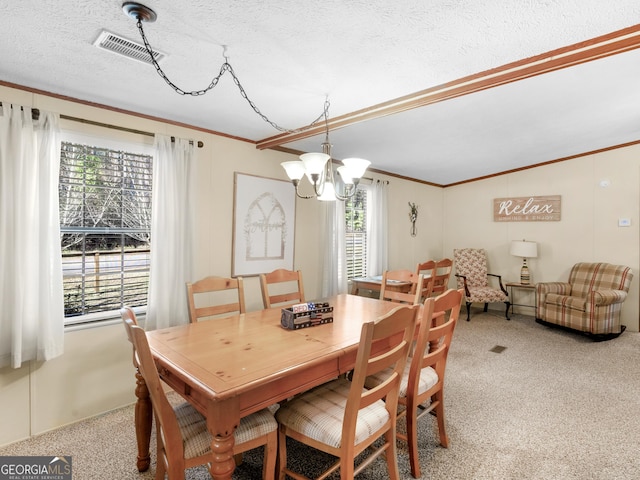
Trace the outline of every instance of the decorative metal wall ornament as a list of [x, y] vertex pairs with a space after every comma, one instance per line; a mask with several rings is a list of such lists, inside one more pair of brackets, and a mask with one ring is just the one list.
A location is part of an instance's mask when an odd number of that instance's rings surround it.
[[408, 203], [410, 210], [409, 217], [412, 225], [410, 233], [413, 238], [417, 235], [416, 223], [418, 216], [418, 207], [415, 203], [409, 202]]

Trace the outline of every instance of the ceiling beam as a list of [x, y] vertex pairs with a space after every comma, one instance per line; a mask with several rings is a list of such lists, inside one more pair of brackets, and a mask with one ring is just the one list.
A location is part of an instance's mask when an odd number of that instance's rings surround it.
[[[536, 56], [525, 59], [447, 83], [350, 113], [328, 119], [328, 129], [334, 130], [364, 121], [398, 113], [510, 83], [613, 55], [640, 48], [640, 25], [636, 25], [615, 32]], [[258, 149], [274, 148], [295, 141], [324, 133], [325, 123], [296, 133], [283, 133], [258, 141], [256, 145]]]

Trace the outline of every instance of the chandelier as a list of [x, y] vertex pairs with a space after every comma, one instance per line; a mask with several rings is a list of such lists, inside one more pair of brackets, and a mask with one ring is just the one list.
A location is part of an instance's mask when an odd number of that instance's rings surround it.
[[[296, 194], [299, 198], [308, 199], [315, 197], [319, 200], [325, 201], [346, 200], [354, 195], [360, 180], [371, 162], [360, 158], [347, 158], [342, 161], [343, 165], [338, 167], [337, 171], [344, 186], [342, 193], [336, 187], [337, 183], [333, 168], [333, 162], [331, 158], [331, 146], [329, 139], [328, 117], [325, 113], [325, 140], [322, 144], [322, 153], [316, 152], [305, 153], [299, 156], [300, 160], [283, 162], [281, 164], [295, 188]], [[314, 195], [302, 195], [299, 191], [300, 182], [305, 175], [313, 186]], [[325, 112], [328, 111], [328, 99], [325, 104]]]
[[[341, 191], [337, 188], [331, 158], [331, 145], [329, 141], [328, 113], [329, 101], [325, 100], [323, 111], [314, 121], [304, 127], [296, 129], [286, 129], [269, 119], [255, 104], [248, 96], [228, 61], [226, 54], [226, 45], [223, 53], [224, 61], [217, 76], [213, 78], [208, 86], [202, 90], [185, 91], [172, 82], [157, 62], [154, 52], [144, 32], [142, 22], [153, 23], [157, 18], [157, 14], [150, 8], [136, 2], [124, 2], [122, 6], [124, 13], [134, 19], [151, 62], [158, 73], [173, 90], [180, 95], [201, 96], [214, 88], [225, 73], [229, 72], [243, 97], [250, 105], [254, 112], [278, 131], [289, 133], [298, 133], [309, 129], [317, 125], [323, 119], [325, 123], [325, 140], [322, 144], [322, 153], [312, 152], [300, 155], [300, 160], [285, 162], [281, 164], [295, 187], [297, 197], [306, 199], [315, 198], [322, 200], [346, 200], [355, 194], [359, 182], [370, 162], [359, 158], [348, 158], [343, 160], [341, 165], [337, 170], [344, 186]], [[302, 195], [299, 191], [299, 183], [305, 174], [313, 186], [314, 195]]]

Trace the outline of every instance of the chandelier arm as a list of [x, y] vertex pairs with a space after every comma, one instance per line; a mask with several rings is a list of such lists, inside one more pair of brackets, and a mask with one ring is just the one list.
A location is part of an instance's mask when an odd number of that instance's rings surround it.
[[303, 195], [299, 193], [299, 187], [300, 181], [296, 179], [292, 180], [293, 186], [294, 184], [296, 196], [302, 199], [311, 199], [316, 197], [313, 195]]
[[345, 190], [342, 194], [338, 193], [337, 189], [336, 188], [335, 194], [336, 198], [341, 201], [345, 201], [350, 199], [351, 198], [355, 195], [357, 189], [357, 185], [352, 186], [354, 187], [346, 186], [345, 184]]
[[297, 186], [296, 186], [295, 190], [296, 194], [296, 196], [302, 199], [311, 199], [316, 197], [313, 195], [303, 195], [299, 193], [299, 190]]
[[[325, 187], [327, 180], [326, 171], [326, 167], [325, 170], [319, 175], [317, 179], [313, 178], [314, 177], [312, 174], [312, 181], [314, 189], [315, 197], [319, 197], [323, 195]], [[319, 189], [320, 186], [320, 191]]]
[[289, 133], [299, 133], [307, 130], [315, 126], [323, 119], [327, 120], [329, 105], [329, 100], [325, 99], [323, 110], [318, 117], [306, 126], [295, 129], [289, 129], [282, 127], [262, 113], [256, 105], [248, 96], [245, 90], [241, 84], [232, 67], [228, 62], [226, 54], [224, 55], [225, 61], [221, 67], [219, 74], [213, 78], [209, 85], [205, 88], [200, 90], [186, 91], [179, 87], [170, 80], [157, 61], [154, 56], [152, 48], [144, 32], [142, 24], [143, 19], [139, 15], [136, 24], [151, 62], [155, 68], [157, 72], [174, 91], [180, 95], [201, 96], [216, 87], [221, 77], [228, 71], [231, 75], [242, 96], [249, 104], [256, 114], [275, 129], [282, 132]]

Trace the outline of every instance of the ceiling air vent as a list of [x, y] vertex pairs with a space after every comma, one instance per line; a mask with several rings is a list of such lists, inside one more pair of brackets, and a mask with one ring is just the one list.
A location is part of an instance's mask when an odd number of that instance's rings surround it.
[[[116, 34], [103, 30], [94, 43], [95, 46], [129, 58], [149, 64], [152, 63], [144, 44], [134, 42]], [[153, 54], [156, 61], [159, 62], [167, 55], [153, 49]]]

